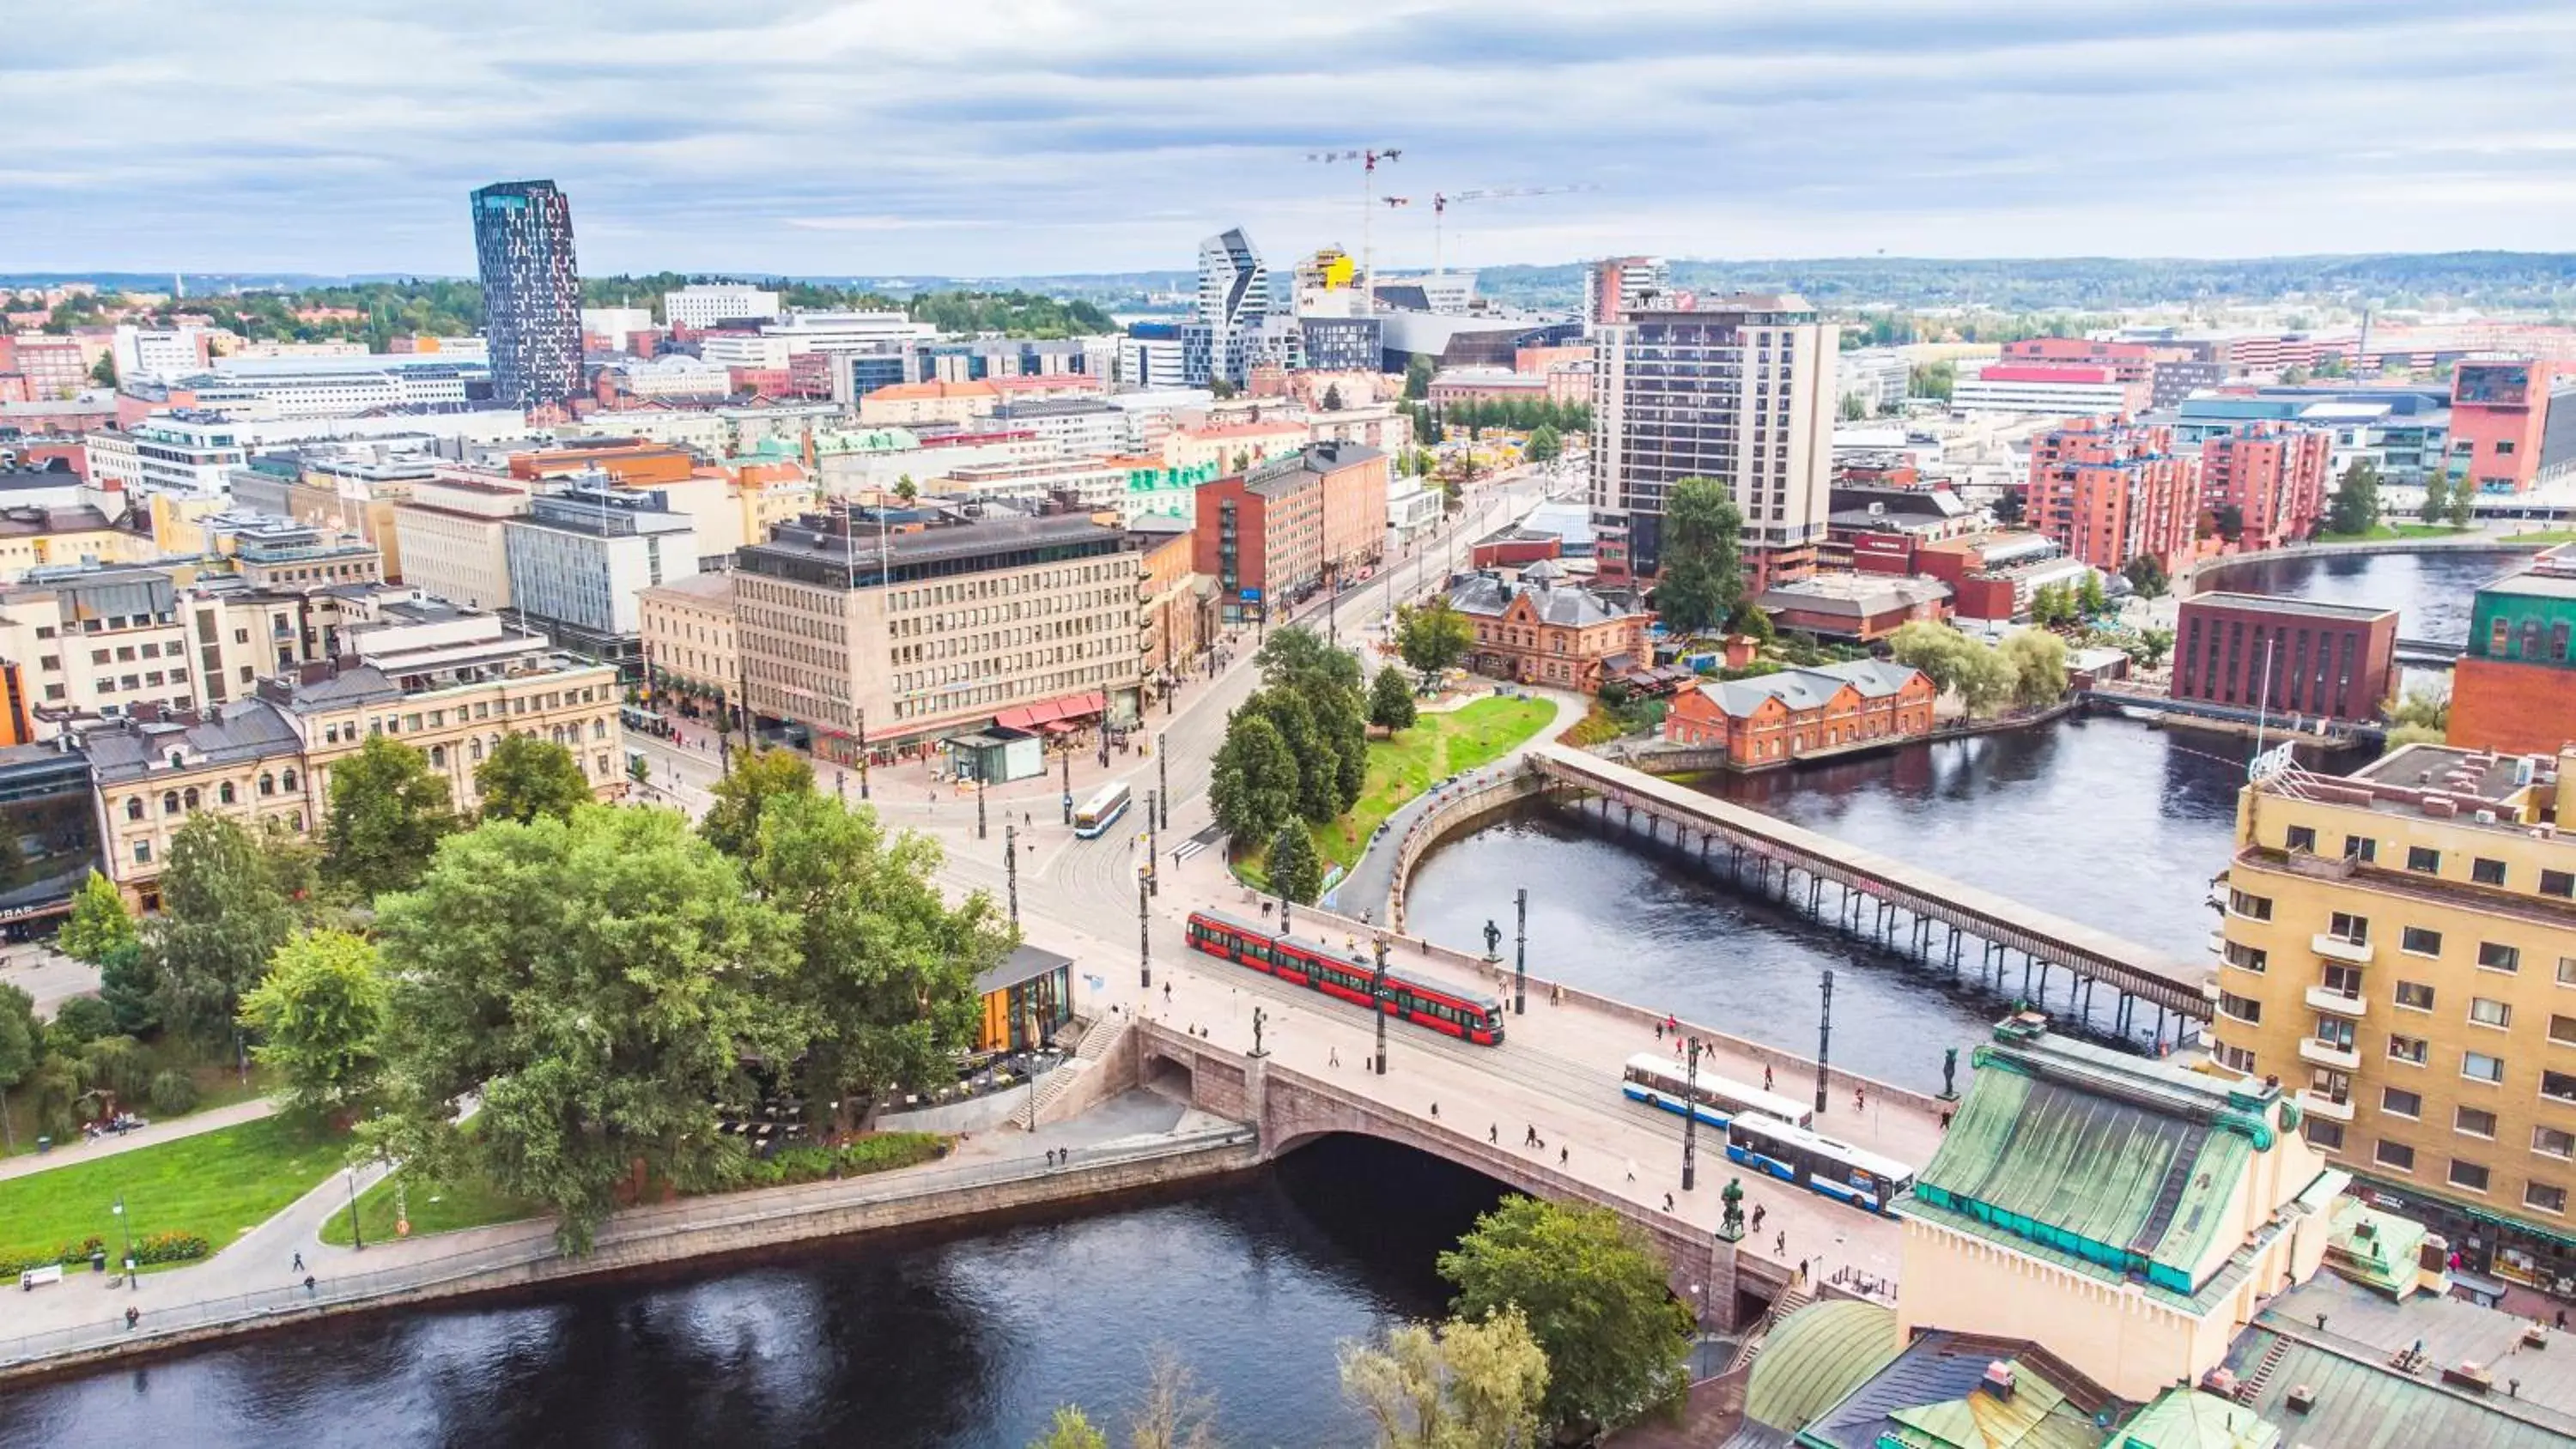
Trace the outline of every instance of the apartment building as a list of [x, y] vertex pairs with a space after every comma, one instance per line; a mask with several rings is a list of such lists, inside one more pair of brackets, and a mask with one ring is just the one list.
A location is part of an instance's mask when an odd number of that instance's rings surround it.
[[[2201, 506], [2216, 515], [2232, 509], [2238, 526], [2235, 540], [2248, 549], [2273, 549], [2303, 539], [2314, 530], [2326, 511], [2334, 446], [2333, 434], [2323, 429], [2255, 423], [2233, 433], [2206, 439], [2200, 446]], [[2219, 531], [2223, 537], [2228, 532], [2222, 517]]]
[[2025, 522], [2057, 543], [2069, 555], [2104, 572], [2119, 571], [2137, 556], [2153, 556], [2170, 573], [2180, 570], [2194, 549], [2202, 499], [2199, 458], [2176, 451], [2171, 428], [2086, 418], [2038, 434], [2031, 442], [2025, 509]]
[[0, 506], [0, 583], [15, 582], [40, 569], [145, 562], [159, 555], [152, 538], [120, 525], [97, 507], [85, 504], [66, 507], [40, 504]]
[[663, 293], [663, 317], [667, 326], [706, 329], [728, 322], [773, 320], [781, 316], [780, 293], [744, 284], [716, 283], [694, 283]]
[[191, 494], [223, 491], [232, 472], [247, 461], [246, 439], [232, 421], [218, 415], [179, 411], [122, 427], [98, 428], [86, 434], [87, 476], [96, 484], [121, 486], [131, 497], [158, 490]]
[[410, 499], [394, 508], [394, 531], [403, 561], [403, 581], [468, 609], [503, 610], [512, 606], [505, 528], [506, 520], [527, 511], [532, 496], [527, 486], [498, 476], [476, 477], [453, 471], [413, 484]]
[[1195, 547], [1192, 526], [1185, 520], [1162, 515], [1144, 515], [1127, 523], [1127, 544], [1138, 553], [1143, 572], [1141, 596], [1145, 627], [1141, 663], [1146, 678], [1166, 689], [1182, 669], [1194, 662], [1216, 634], [1214, 582], [1195, 572]]
[[1251, 622], [1274, 617], [1320, 589], [1324, 582], [1324, 502], [1320, 475], [1308, 472], [1301, 460], [1293, 457], [1264, 463], [1247, 472], [1201, 485], [1194, 498], [1194, 570], [1215, 579], [1225, 623]]
[[727, 572], [701, 573], [668, 585], [645, 589], [638, 594], [641, 645], [649, 679], [656, 689], [696, 694], [719, 704], [737, 702], [741, 695], [741, 655], [737, 640], [733, 574]]
[[1778, 294], [1703, 299], [1691, 310], [1631, 309], [1622, 322], [1596, 329], [1590, 502], [1596, 517], [1600, 576], [1605, 583], [1651, 580], [1662, 566], [1664, 501], [1673, 483], [1695, 475], [1724, 483], [1742, 511], [1741, 555], [1754, 588], [1809, 575], [1828, 528], [1832, 429], [1837, 407], [1834, 371], [1839, 334], [1802, 296]]
[[495, 616], [414, 599], [387, 605], [376, 622], [348, 631], [348, 656], [262, 679], [256, 693], [205, 714], [144, 710], [85, 732], [107, 876], [143, 909], [157, 908], [157, 880], [174, 834], [191, 812], [213, 810], [253, 825], [270, 820], [299, 834], [319, 829], [328, 812], [330, 770], [379, 733], [419, 748], [461, 811], [479, 804], [472, 773], [507, 734], [535, 734], [567, 747], [600, 798], [615, 798], [624, 787], [617, 679], [613, 668], [553, 652], [538, 635], [508, 627]]
[[737, 553], [734, 574], [736, 627], [746, 701], [757, 715], [807, 727], [818, 756], [847, 764], [868, 750], [971, 731], [1004, 710], [1043, 704], [1062, 706], [1056, 714], [1135, 716], [1141, 653], [1140, 572], [1120, 530], [1082, 512], [979, 520], [942, 512], [923, 522], [909, 509], [900, 523], [861, 510], [807, 515]]
[[597, 486], [580, 486], [533, 496], [528, 512], [502, 521], [509, 568], [512, 622], [542, 631], [564, 649], [617, 666], [631, 679], [641, 676], [639, 592], [699, 573], [699, 555], [691, 522], [685, 515], [669, 510], [658, 492]]
[[2565, 785], [2576, 778], [2576, 749], [2554, 757], [2506, 756], [2419, 743], [2341, 778], [2279, 768], [2259, 773], [2241, 794], [2220, 947], [2211, 1048], [2214, 1061], [2246, 1076], [2296, 1087], [2309, 1139], [2344, 1165], [2377, 1203], [2430, 1222], [2482, 1273], [2554, 1286], [2576, 1277], [2576, 1235], [2568, 1212], [2576, 1181], [2576, 839], [2562, 834]]
[[151, 706], [185, 710], [198, 703], [199, 690], [176, 586], [170, 574], [157, 569], [122, 567], [45, 573], [0, 590], [0, 656], [13, 676], [12, 699], [23, 708], [9, 730], [19, 741], [53, 737], [63, 719], [128, 713]]

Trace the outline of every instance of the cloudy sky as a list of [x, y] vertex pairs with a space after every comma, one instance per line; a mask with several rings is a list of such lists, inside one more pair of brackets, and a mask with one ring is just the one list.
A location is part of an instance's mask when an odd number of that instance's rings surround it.
[[1360, 244], [1357, 168], [1308, 162], [1315, 149], [1397, 146], [1380, 188], [1415, 200], [1374, 223], [1381, 266], [1430, 260], [1432, 192], [1563, 185], [1587, 190], [1453, 207], [1450, 262], [1556, 261], [1625, 250], [1710, 256], [2192, 254], [2576, 246], [2576, 7], [2565, 0], [2029, 0], [1312, 0], [1241, 6], [1194, 0], [405, 0], [14, 0], [0, 56], [0, 270], [471, 271], [466, 192], [489, 180], [548, 176], [571, 193], [582, 268], [961, 275], [1188, 267], [1200, 235], [1242, 223], [1274, 260], [1322, 243]]

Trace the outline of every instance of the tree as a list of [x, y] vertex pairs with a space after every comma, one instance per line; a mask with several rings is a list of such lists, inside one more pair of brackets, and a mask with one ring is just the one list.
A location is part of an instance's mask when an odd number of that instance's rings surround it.
[[919, 496], [919, 487], [907, 472], [899, 477], [893, 491], [897, 498], [908, 505], [916, 501]]
[[1524, 458], [1533, 463], [1551, 463], [1562, 457], [1562, 437], [1553, 426], [1542, 424], [1532, 431], [1524, 447]]
[[1056, 1409], [1048, 1431], [1028, 1444], [1027, 1449], [1109, 1449], [1109, 1442], [1106, 1436], [1094, 1426], [1079, 1407], [1064, 1404]]
[[2015, 703], [2027, 709], [2052, 704], [2064, 696], [2068, 683], [2066, 642], [2056, 634], [2035, 630], [2020, 630], [2005, 638], [1995, 652], [2010, 666], [2012, 681], [2010, 692]]
[[44, 1053], [44, 1036], [34, 1010], [33, 998], [23, 988], [11, 983], [0, 983], [0, 1140], [5, 1140], [10, 1151], [15, 1152], [14, 1126], [7, 1114], [6, 1093], [32, 1077]]
[[1864, 421], [1869, 415], [1869, 403], [1867, 397], [1857, 392], [1843, 394], [1839, 403], [1839, 420], [1846, 422]]
[[2448, 696], [2431, 688], [2417, 686], [2406, 691], [2403, 698], [2389, 710], [2391, 722], [2399, 726], [2411, 726], [2432, 731], [2437, 734], [2447, 731], [2450, 703]]
[[1398, 669], [1381, 668], [1373, 678], [1369, 698], [1368, 722], [1393, 734], [1413, 726], [1418, 716], [1412, 686]]
[[2368, 534], [2377, 525], [2379, 512], [2378, 493], [2379, 480], [2376, 465], [2367, 458], [2357, 458], [2347, 469], [2329, 504], [2326, 530], [2334, 534], [2356, 536]]
[[[715, 1103], [749, 1096], [745, 1060], [792, 1061], [806, 1045], [798, 1014], [779, 1005], [779, 987], [792, 961], [791, 929], [774, 907], [747, 894], [735, 864], [693, 833], [677, 812], [583, 805], [567, 820], [543, 813], [527, 824], [496, 818], [446, 843], [416, 889], [379, 899], [377, 923], [391, 989], [385, 1040], [387, 1112], [364, 1127], [372, 1143], [440, 1181], [478, 1172], [501, 1191], [548, 1204], [559, 1216], [556, 1239], [568, 1252], [583, 1253], [622, 1192], [666, 1183], [684, 1190], [716, 1184], [740, 1150], [718, 1132]], [[452, 1120], [455, 1102], [472, 1092], [481, 1096], [478, 1131], [463, 1133]]]
[[2439, 524], [2447, 518], [2449, 510], [2449, 492], [2447, 480], [2442, 473], [2428, 471], [2423, 482], [2423, 498], [2419, 511], [2421, 521], [2428, 524]]
[[1989, 715], [2013, 693], [2018, 678], [2014, 666], [1998, 650], [1970, 641], [1959, 657], [1956, 666], [1956, 687], [1964, 706], [1971, 715]]
[[730, 772], [711, 789], [712, 802], [700, 824], [700, 834], [724, 853], [739, 860], [750, 858], [756, 848], [762, 814], [770, 803], [781, 798], [815, 793], [813, 768], [804, 757], [786, 749], [768, 749], [737, 757]]
[[263, 1038], [252, 1054], [281, 1071], [295, 1107], [324, 1116], [352, 1112], [373, 1093], [379, 1081], [384, 1023], [389, 990], [374, 946], [359, 936], [325, 929], [297, 935], [278, 950], [262, 983], [243, 998], [241, 1020]]
[[1675, 482], [1665, 500], [1661, 576], [1654, 589], [1655, 606], [1669, 630], [1689, 635], [1720, 625], [1730, 618], [1744, 595], [1739, 543], [1743, 515], [1721, 482], [1694, 475]]
[[1261, 714], [1240, 708], [1230, 718], [1225, 738], [1212, 762], [1209, 795], [1213, 816], [1236, 841], [1247, 843], [1269, 840], [1298, 809], [1301, 778], [1298, 762], [1274, 723]]
[[1886, 638], [1894, 661], [1921, 671], [1941, 694], [1958, 687], [1962, 670], [1960, 661], [1966, 651], [1978, 647], [1955, 629], [1939, 623], [1920, 619], [1906, 622]]
[[1938, 401], [1945, 403], [1951, 401], [1954, 391], [1956, 370], [1955, 362], [1947, 358], [1912, 366], [1909, 371], [1909, 394], [1914, 397]]
[[1335, 687], [1358, 691], [1362, 682], [1359, 661], [1346, 650], [1334, 647], [1308, 626], [1294, 625], [1272, 631], [1254, 657], [1266, 687], [1288, 687], [1311, 697], [1319, 687]]
[[2140, 598], [2153, 599], [2169, 591], [2170, 580], [2162, 562], [2153, 554], [2139, 554], [2128, 561], [2123, 570], [2123, 574]]
[[1345, 1342], [1339, 1352], [1339, 1370], [1344, 1396], [1358, 1405], [1377, 1426], [1380, 1445], [1392, 1449], [1523, 1449], [1541, 1443], [1539, 1415], [1548, 1379], [1548, 1363], [1518, 1306], [1507, 1306], [1483, 1323], [1453, 1318], [1437, 1328], [1413, 1323], [1391, 1331], [1384, 1347]]
[[951, 909], [934, 882], [943, 854], [935, 841], [907, 831], [889, 839], [873, 810], [809, 791], [775, 796], [761, 812], [755, 849], [744, 871], [754, 895], [779, 910], [792, 926], [795, 950], [781, 1001], [801, 1015], [812, 1036], [802, 1067], [808, 1098], [842, 1102], [844, 1120], [856, 1119], [888, 1089], [902, 1083], [924, 1088], [950, 1076], [957, 1055], [973, 1048], [981, 1013], [975, 978], [1003, 961], [1017, 939], [988, 896], [976, 891]]
[[153, 1007], [166, 1024], [205, 1045], [225, 1040], [234, 1029], [242, 995], [258, 984], [276, 950], [287, 940], [297, 923], [293, 906], [279, 884], [277, 868], [250, 833], [232, 819], [208, 811], [189, 815], [174, 836], [161, 879], [162, 911], [146, 925], [143, 941], [154, 979]]
[[1235, 383], [1223, 378], [1211, 378], [1208, 385], [1213, 398], [1217, 400], [1230, 400], [1238, 394], [1239, 390]]
[[1420, 401], [1428, 398], [1428, 387], [1434, 371], [1434, 359], [1430, 354], [1414, 353], [1409, 356], [1405, 370], [1402, 395], [1407, 400]]
[[2108, 601], [2101, 575], [2097, 571], [2087, 570], [2078, 584], [2076, 602], [2082, 614], [2087, 617], [2096, 617], [2108, 610]]
[[2310, 373], [2307, 367], [2300, 365], [2293, 365], [2284, 369], [2281, 375], [2282, 385], [2295, 386], [2306, 384], [2310, 379]]
[[2455, 528], [2465, 529], [2473, 525], [2475, 518], [2476, 495], [2474, 486], [2464, 480], [2453, 492], [2447, 516], [2448, 522]]
[[92, 381], [102, 388], [116, 388], [119, 384], [119, 377], [112, 353], [102, 353], [91, 370], [90, 376]]
[[1452, 1308], [1459, 1318], [1488, 1322], [1515, 1306], [1526, 1317], [1529, 1333], [1544, 1352], [1548, 1369], [1541, 1414], [1557, 1431], [1591, 1432], [1627, 1424], [1681, 1390], [1694, 1327], [1691, 1313], [1668, 1292], [1666, 1264], [1646, 1240], [1607, 1209], [1563, 1205], [1514, 1196], [1480, 1219], [1455, 1250], [1440, 1254], [1437, 1270], [1460, 1290]]
[[139, 944], [139, 933], [119, 891], [100, 872], [92, 870], [75, 896], [70, 914], [56, 942], [65, 954], [92, 966], [102, 966], [121, 951]]
[[1323, 864], [1307, 828], [1300, 821], [1290, 820], [1273, 835], [1267, 856], [1267, 870], [1274, 893], [1299, 904], [1311, 904], [1322, 891]]
[[331, 772], [323, 864], [327, 877], [355, 888], [365, 898], [414, 884], [442, 838], [456, 827], [447, 779], [431, 772], [426, 756], [419, 750], [387, 735], [369, 735], [357, 754], [337, 764]]
[[2143, 656], [2139, 661], [2149, 671], [2159, 668], [2170, 653], [2176, 640], [2175, 630], [2164, 627], [2147, 627], [2139, 635]]
[[1129, 1424], [1129, 1449], [1217, 1449], [1214, 1428], [1215, 1397], [1199, 1388], [1193, 1374], [1170, 1349], [1157, 1347], [1149, 1358], [1148, 1382], [1142, 1399]]
[[2212, 527], [2219, 538], [2233, 544], [2242, 537], [2245, 521], [2242, 508], [2235, 504], [2220, 504], [2212, 512]]
[[1321, 400], [1321, 410], [1328, 412], [1335, 412], [1343, 410], [1345, 403], [1337, 384], [1328, 384]]
[[593, 800], [591, 788], [570, 751], [562, 745], [527, 734], [505, 736], [473, 774], [481, 801], [480, 819], [530, 823], [541, 815], [567, 820], [576, 808]]
[[109, 1007], [117, 1033], [139, 1037], [153, 1032], [161, 1025], [155, 1002], [155, 976], [153, 968], [139, 938], [115, 947], [100, 964], [101, 976], [100, 999]]
[[2008, 487], [2000, 491], [1992, 507], [1992, 511], [1997, 522], [2005, 526], [2018, 526], [2024, 518], [2027, 495], [2026, 487]]
[[1397, 619], [1398, 652], [1404, 662], [1421, 674], [1426, 688], [1435, 684], [1441, 674], [1464, 659], [1476, 640], [1473, 622], [1453, 608], [1445, 598], [1435, 598], [1427, 605], [1399, 607]]

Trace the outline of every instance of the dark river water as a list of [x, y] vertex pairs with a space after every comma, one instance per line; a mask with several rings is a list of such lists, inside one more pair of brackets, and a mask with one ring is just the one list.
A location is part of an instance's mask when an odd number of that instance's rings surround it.
[[[1485, 1180], [1380, 1144], [1326, 1140], [1266, 1172], [1190, 1196], [931, 1236], [872, 1239], [764, 1259], [240, 1341], [152, 1364], [0, 1395], [0, 1446], [460, 1445], [489, 1449], [560, 1445], [824, 1444], [872, 1449], [1020, 1449], [1059, 1403], [1080, 1402], [1118, 1433], [1156, 1344], [1172, 1346], [1216, 1396], [1227, 1445], [1335, 1449], [1371, 1441], [1337, 1394], [1335, 1344], [1444, 1305], [1431, 1263], [1496, 1192]], [[1729, 798], [2183, 955], [2202, 952], [2215, 917], [2203, 903], [2225, 859], [2246, 742], [2104, 718], [1705, 785]], [[1532, 890], [1531, 955], [1587, 985], [1802, 1051], [1815, 1049], [1820, 971], [1836, 970], [1833, 1058], [1865, 1074], [1936, 1088], [1942, 1047], [1978, 1041], [2002, 1004], [1966, 979], [1896, 959], [1549, 815], [1507, 821], [1439, 851], [1416, 878], [1410, 913], [1435, 938], [1472, 944], [1489, 916], [1509, 930], [1514, 887]], [[2507, 562], [2492, 554], [2301, 561], [2239, 568], [2221, 586], [2398, 606], [2407, 637], [2461, 638], [2472, 588]]]

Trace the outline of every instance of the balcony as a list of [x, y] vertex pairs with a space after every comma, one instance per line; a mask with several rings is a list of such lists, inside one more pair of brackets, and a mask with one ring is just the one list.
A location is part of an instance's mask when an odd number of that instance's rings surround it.
[[2314, 953], [2322, 958], [2344, 964], [2366, 966], [2372, 962], [2372, 947], [2365, 941], [2357, 941], [2327, 933], [2318, 933], [2312, 937], [2311, 946]]
[[2358, 1051], [2313, 1038], [2306, 1038], [2299, 1042], [2298, 1052], [2301, 1059], [2311, 1064], [2348, 1072], [2357, 1072], [2360, 1066]]
[[2348, 1123], [2354, 1120], [2354, 1110], [2348, 1098], [2340, 1100], [2312, 1089], [2302, 1089], [2296, 1095], [2296, 1101], [2304, 1113], [2333, 1121]]
[[2326, 986], [2310, 986], [2305, 993], [2306, 1004], [2317, 1011], [2352, 1019], [2362, 1019], [2367, 1013], [2367, 1000], [2357, 995], [2350, 995]]

